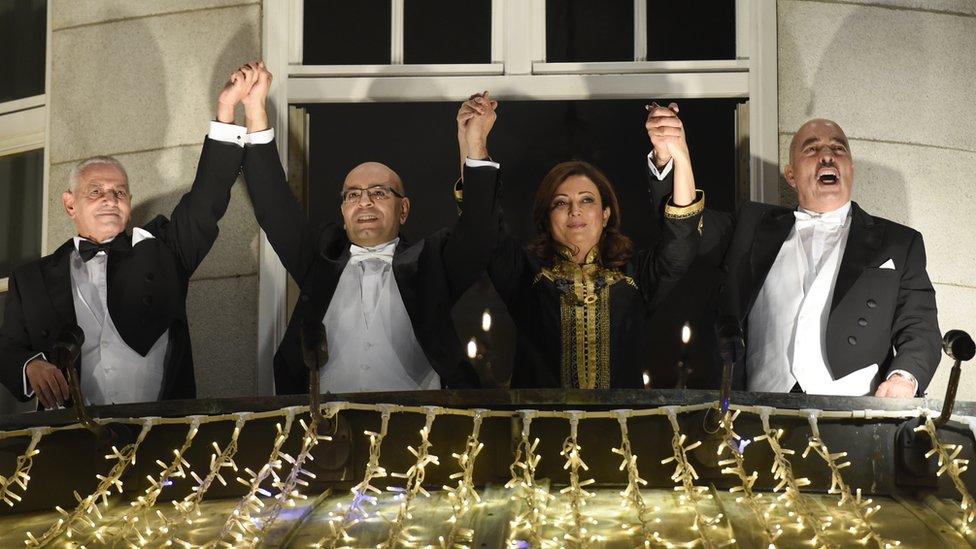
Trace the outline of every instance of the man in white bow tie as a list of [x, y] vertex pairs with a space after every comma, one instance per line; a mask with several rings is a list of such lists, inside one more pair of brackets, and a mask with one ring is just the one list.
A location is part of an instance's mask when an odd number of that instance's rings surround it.
[[[926, 271], [924, 246], [921, 235], [913, 229], [866, 213], [851, 198], [855, 170], [848, 140], [840, 126], [830, 120], [816, 119], [806, 122], [793, 137], [784, 176], [797, 192], [799, 206], [795, 209], [750, 202], [741, 205], [736, 215], [706, 210], [700, 254], [725, 250], [721, 266], [726, 273], [720, 297], [720, 313], [737, 318], [742, 324], [746, 341], [745, 364], [738, 364], [733, 386], [752, 391], [895, 397], [911, 397], [924, 392], [939, 362], [940, 337], [934, 291]], [[649, 165], [654, 187], [668, 188], [670, 162], [665, 144], [668, 139], [683, 139], [683, 130], [674, 110], [659, 108], [649, 116], [649, 130], [654, 148]]]
[[[454, 303], [485, 269], [494, 233], [474, 229], [498, 219], [498, 167], [489, 163], [465, 167], [465, 209], [452, 229], [442, 229], [416, 242], [407, 242], [399, 234], [410, 213], [410, 202], [401, 178], [390, 168], [374, 161], [361, 164], [352, 169], [344, 180], [338, 204], [344, 224], [308, 221], [285, 180], [264, 105], [245, 102], [245, 114], [252, 143], [244, 155], [244, 174], [257, 218], [289, 274], [302, 290], [274, 363], [277, 394], [305, 393], [310, 389], [301, 346], [302, 326], [324, 324], [329, 358], [319, 372], [320, 389], [333, 393], [437, 389], [477, 386], [477, 376], [466, 360], [450, 314]], [[470, 140], [484, 143], [495, 119], [485, 116], [469, 126]]]

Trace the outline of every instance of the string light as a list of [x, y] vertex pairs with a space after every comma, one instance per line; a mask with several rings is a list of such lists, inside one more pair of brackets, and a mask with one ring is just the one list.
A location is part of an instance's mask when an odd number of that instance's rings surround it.
[[[734, 544], [734, 539], [728, 539], [723, 543], [718, 543], [712, 540], [708, 535], [710, 528], [719, 526], [723, 517], [722, 512], [713, 517], [709, 516], [701, 511], [698, 504], [703, 500], [712, 498], [707, 487], [694, 485], [694, 481], [698, 480], [698, 474], [687, 458], [687, 453], [701, 446], [701, 441], [696, 441], [685, 446], [686, 436], [680, 432], [680, 427], [677, 421], [677, 408], [668, 406], [664, 408], [673, 432], [671, 443], [673, 452], [672, 456], [661, 461], [662, 466], [675, 461], [675, 470], [671, 477], [672, 481], [679, 485], [674, 490], [684, 492], [678, 499], [683, 503], [688, 503], [694, 512], [695, 518], [692, 528], [697, 534], [702, 545], [706, 547]], [[660, 543], [665, 541], [656, 534], [655, 539]]]
[[733, 429], [734, 421], [738, 418], [740, 410], [726, 412], [720, 422], [720, 427], [723, 431], [724, 437], [717, 450], [719, 456], [728, 451], [730, 458], [718, 461], [719, 466], [723, 467], [722, 474], [734, 475], [739, 478], [740, 485], [730, 488], [730, 494], [741, 493], [735, 502], [744, 502], [749, 508], [759, 523], [768, 548], [773, 549], [776, 541], [782, 533], [782, 527], [778, 524], [774, 524], [769, 520], [776, 503], [771, 503], [764, 507], [761, 500], [762, 495], [754, 491], [753, 487], [758, 477], [758, 472], [754, 471], [750, 474], [746, 472], [744, 459], [740, 445], [741, 438]]
[[646, 547], [651, 545], [652, 541], [656, 541], [654, 536], [657, 532], [653, 532], [646, 516], [648, 511], [646, 503], [640, 492], [641, 487], [647, 485], [647, 481], [639, 476], [637, 465], [637, 457], [632, 451], [627, 422], [633, 411], [629, 410], [614, 410], [619, 425], [621, 436], [621, 443], [619, 448], [613, 448], [612, 451], [623, 458], [618, 469], [622, 471], [626, 469], [628, 477], [628, 483], [626, 488], [619, 493], [622, 499], [621, 506], [631, 506], [639, 523], [644, 545]]
[[439, 410], [439, 407], [428, 407], [425, 414], [425, 425], [420, 431], [421, 441], [417, 449], [412, 446], [407, 446], [407, 450], [416, 458], [415, 463], [404, 473], [391, 473], [392, 477], [405, 479], [405, 487], [388, 487], [388, 490], [395, 493], [400, 501], [397, 513], [393, 520], [386, 542], [379, 544], [377, 548], [392, 549], [402, 544], [407, 545], [414, 541], [407, 530], [406, 522], [411, 519], [410, 508], [414, 499], [418, 494], [428, 498], [430, 494], [422, 487], [428, 465], [439, 465], [439, 458], [435, 455], [428, 453], [432, 445], [429, 439], [429, 435]]
[[175, 534], [176, 527], [181, 524], [191, 524], [194, 517], [202, 516], [199, 507], [204, 495], [215, 480], [226, 487], [227, 483], [220, 472], [227, 467], [237, 472], [238, 468], [233, 458], [238, 449], [238, 439], [245, 423], [250, 419], [252, 414], [244, 412], [235, 414], [236, 419], [230, 439], [222, 450], [216, 442], [211, 443], [215, 452], [211, 455], [209, 472], [202, 480], [194, 471], [190, 470], [190, 476], [197, 484], [191, 489], [191, 493], [179, 501], [171, 501], [176, 512], [171, 516], [167, 516], [157, 509], [156, 515], [160, 520], [158, 525], [146, 529], [140, 541], [140, 546], [148, 545], [163, 537], [171, 537], [172, 541], [188, 543], [178, 538]]
[[532, 547], [547, 547], [557, 544], [551, 540], [541, 538], [541, 528], [547, 524], [545, 509], [554, 497], [545, 488], [538, 484], [535, 477], [537, 467], [542, 457], [534, 453], [539, 443], [539, 438], [530, 439], [531, 424], [538, 411], [532, 410], [519, 410], [522, 426], [520, 439], [516, 448], [514, 461], [510, 466], [511, 479], [506, 483], [505, 488], [516, 490], [511, 500], [521, 502], [523, 508], [510, 523], [509, 545], [514, 548], [521, 545], [520, 536], [527, 534]]
[[481, 499], [475, 487], [473, 476], [475, 462], [484, 445], [479, 439], [482, 421], [486, 410], [477, 409], [473, 418], [472, 432], [467, 439], [464, 451], [460, 454], [452, 453], [452, 457], [456, 460], [461, 470], [450, 475], [451, 480], [458, 479], [457, 486], [442, 486], [452, 506], [452, 515], [447, 521], [451, 526], [448, 536], [439, 536], [439, 546], [443, 549], [447, 549], [456, 547], [467, 548], [473, 537], [474, 531], [469, 528], [464, 528], [462, 520], [473, 506], [480, 503]]
[[144, 418], [143, 426], [135, 442], [125, 446], [120, 450], [114, 445], [111, 449], [112, 453], [105, 456], [105, 460], [116, 461], [108, 475], [97, 474], [98, 485], [94, 492], [83, 498], [75, 490], [74, 497], [78, 503], [71, 513], [58, 506], [54, 508], [61, 517], [43, 534], [38, 538], [28, 531], [25, 543], [28, 547], [42, 547], [64, 533], [69, 539], [76, 533], [86, 533], [96, 529], [96, 521], [102, 519], [99, 502], [106, 507], [108, 498], [113, 487], [121, 494], [123, 485], [121, 478], [130, 465], [135, 463], [138, 448], [154, 424], [155, 418]]
[[587, 525], [595, 526], [597, 523], [594, 519], [583, 516], [583, 508], [588, 500], [596, 495], [588, 491], [584, 487], [595, 483], [595, 479], [579, 480], [579, 470], [588, 471], [588, 467], [581, 457], [582, 449], [577, 440], [579, 419], [584, 413], [580, 411], [569, 411], [570, 435], [564, 440], [561, 453], [566, 460], [563, 468], [569, 470], [570, 478], [570, 484], [561, 490], [560, 494], [569, 494], [571, 512], [566, 521], [557, 524], [565, 524], [569, 531], [564, 535], [564, 539], [572, 544], [582, 545], [594, 542], [594, 536], [588, 534]]
[[150, 486], [144, 490], [143, 494], [130, 503], [130, 507], [120, 516], [108, 524], [99, 527], [89, 539], [90, 543], [93, 539], [103, 543], [110, 541], [120, 539], [128, 541], [132, 545], [138, 546], [145, 543], [145, 535], [137, 530], [140, 525], [149, 525], [152, 517], [152, 510], [163, 489], [171, 483], [173, 478], [186, 478], [186, 471], [190, 469], [190, 465], [183, 457], [185, 453], [191, 446], [200, 424], [200, 416], [193, 416], [183, 443], [179, 449], [174, 450], [174, 459], [168, 464], [157, 459], [156, 464], [163, 468], [158, 477], [147, 476]]
[[33, 458], [41, 452], [37, 448], [40, 441], [50, 430], [45, 428], [34, 428], [30, 430], [31, 438], [25, 450], [17, 459], [14, 471], [8, 476], [0, 475], [0, 500], [12, 507], [22, 499], [15, 489], [19, 488], [24, 493], [30, 480], [29, 474], [33, 464]]
[[773, 453], [773, 462], [771, 470], [774, 480], [778, 481], [773, 490], [775, 492], [784, 491], [778, 499], [784, 502], [785, 507], [793, 510], [788, 512], [788, 516], [795, 518], [797, 526], [807, 528], [813, 532], [811, 540], [816, 547], [838, 547], [825, 534], [832, 521], [832, 516], [822, 520], [812, 512], [801, 494], [801, 487], [809, 485], [811, 481], [804, 477], [798, 478], [794, 476], [788, 456], [795, 454], [793, 450], [781, 447], [780, 440], [784, 433], [783, 429], [772, 429], [769, 421], [772, 410], [766, 407], [759, 407], [759, 413], [763, 428], [764, 434], [755, 438], [756, 443], [765, 439]]
[[916, 432], [925, 431], [931, 439], [933, 448], [925, 454], [926, 459], [937, 455], [938, 463], [937, 477], [947, 473], [961, 496], [961, 500], [959, 504], [962, 514], [959, 526], [960, 533], [968, 536], [972, 531], [970, 525], [976, 518], [976, 502], [960, 477], [968, 468], [969, 459], [963, 459], [958, 457], [963, 448], [961, 445], [942, 443], [938, 436], [938, 431], [929, 413], [925, 415], [925, 424], [915, 428]]
[[306, 424], [304, 418], [299, 421], [304, 430], [300, 451], [295, 458], [286, 453], [280, 453], [281, 457], [292, 466], [288, 474], [283, 480], [273, 468], [270, 472], [273, 478], [273, 486], [277, 491], [277, 495], [273, 498], [270, 506], [262, 517], [261, 526], [255, 533], [252, 544], [257, 545], [265, 536], [275, 522], [285, 507], [291, 508], [296, 507], [299, 501], [307, 499], [306, 495], [301, 493], [297, 486], [308, 487], [308, 482], [301, 477], [315, 479], [315, 474], [305, 468], [306, 462], [315, 460], [310, 451], [320, 442], [333, 440], [330, 435], [320, 435], [318, 431], [320, 418], [330, 420], [336, 416], [342, 406], [330, 402], [326, 407], [325, 415], [310, 414], [310, 422]]
[[841, 494], [837, 505], [845, 507], [851, 512], [857, 524], [851, 534], [857, 536], [859, 531], [865, 533], [858, 541], [865, 544], [869, 541], [874, 541], [878, 547], [886, 548], [900, 545], [901, 541], [884, 538], [875, 528], [869, 519], [874, 514], [881, 509], [881, 505], [873, 505], [872, 499], [868, 498], [863, 499], [860, 488], [854, 494], [844, 480], [841, 470], [851, 465], [849, 461], [839, 462], [847, 456], [846, 452], [831, 453], [825, 442], [820, 437], [818, 421], [819, 410], [800, 410], [806, 414], [811, 428], [811, 436], [802, 456], [805, 459], [811, 450], [821, 457], [830, 470], [831, 474], [831, 486], [827, 493], [832, 494]]
[[313, 546], [334, 549], [340, 541], [347, 543], [355, 540], [348, 533], [349, 528], [370, 516], [363, 505], [376, 505], [377, 497], [382, 494], [381, 490], [372, 485], [373, 481], [387, 476], [387, 472], [379, 463], [382, 443], [387, 434], [390, 416], [393, 406], [382, 404], [376, 407], [381, 413], [381, 424], [378, 432], [363, 431], [370, 441], [369, 455], [363, 480], [351, 489], [353, 496], [352, 501], [343, 513], [329, 512], [329, 521], [330, 533], [317, 541]]
[[264, 465], [257, 472], [245, 467], [245, 471], [251, 479], [247, 480], [239, 476], [235, 480], [248, 487], [248, 491], [240, 500], [225, 522], [217, 539], [212, 544], [230, 538], [237, 540], [245, 539], [250, 536], [253, 540], [259, 537], [260, 527], [256, 526], [253, 516], [259, 515], [265, 506], [259, 495], [271, 498], [271, 493], [262, 487], [262, 483], [275, 471], [281, 468], [281, 447], [288, 437], [291, 430], [295, 415], [295, 406], [286, 411], [284, 429], [280, 423], [275, 424], [276, 436], [270, 453]]
[[[330, 547], [360, 545], [352, 535], [355, 526], [376, 516], [391, 525], [383, 546], [410, 546], [422, 541], [410, 524], [417, 496], [429, 495], [422, 485], [429, 465], [440, 465], [429, 440], [437, 416], [456, 415], [472, 417], [472, 428], [462, 452], [451, 455], [460, 468], [449, 477], [456, 485], [442, 487], [452, 509], [449, 532], [435, 539], [440, 547], [467, 547], [474, 539], [474, 531], [464, 523], [471, 509], [482, 501], [474, 485], [474, 463], [484, 446], [479, 437], [484, 418], [517, 418], [522, 424], [507, 486], [517, 507], [509, 534], [509, 545], [539, 547], [598, 544], [608, 540], [596, 533], [596, 519], [585, 514], [587, 501], [595, 495], [585, 488], [595, 481], [580, 479], [588, 469], [577, 437], [580, 419], [616, 419], [621, 431], [620, 446], [611, 450], [622, 458], [619, 470], [627, 470], [627, 487], [620, 492], [620, 504], [633, 512], [637, 521], [621, 525], [626, 536], [639, 536], [643, 545], [717, 547], [736, 543], [722, 514], [709, 518], [698, 505], [713, 497], [704, 486], [695, 486], [698, 476], [687, 454], [700, 446], [680, 432], [677, 415], [711, 408], [715, 403], [630, 410], [597, 411], [547, 410], [474, 410], [382, 404], [328, 403], [326, 417], [334, 419], [341, 409], [380, 412], [379, 432], [365, 431], [370, 441], [370, 454], [363, 480], [352, 489], [351, 503], [339, 503], [339, 512], [329, 514], [329, 533], [317, 545]], [[60, 538], [69, 546], [104, 545], [192, 545], [177, 530], [201, 517], [200, 503], [214, 481], [224, 484], [227, 469], [238, 471], [234, 458], [242, 428], [251, 419], [281, 418], [267, 461], [256, 472], [246, 469], [236, 479], [247, 488], [216, 537], [203, 547], [260, 545], [284, 508], [296, 507], [306, 496], [300, 492], [313, 476], [305, 467], [318, 443], [332, 438], [319, 434], [316, 419], [299, 421], [304, 431], [299, 453], [293, 458], [282, 450], [297, 416], [306, 412], [308, 407], [292, 407], [269, 411], [175, 418], [131, 418], [98, 420], [142, 426], [136, 441], [105, 456], [113, 465], [106, 475], [97, 475], [98, 487], [86, 497], [75, 493], [76, 507], [70, 512], [57, 507], [57, 520], [40, 536], [27, 532], [26, 546], [52, 545]], [[906, 418], [926, 414], [926, 424], [916, 429], [932, 436], [933, 448], [926, 456], [939, 461], [939, 475], [949, 475], [961, 496], [959, 530], [968, 535], [976, 515], [973, 498], [960, 477], [969, 466], [959, 445], [942, 443], [927, 410], [867, 411], [780, 410], [758, 406], [732, 406], [733, 412], [722, 418], [722, 473], [738, 477], [740, 483], [729, 491], [740, 494], [736, 501], [750, 507], [771, 546], [779, 540], [783, 528], [771, 518], [787, 512], [798, 528], [813, 532], [812, 544], [823, 547], [838, 546], [831, 537], [851, 534], [860, 542], [892, 547], [900, 543], [883, 537], [870, 519], [881, 507], [846, 485], [840, 471], [849, 465], [844, 452], [831, 453], [819, 434], [818, 419]], [[627, 428], [630, 417], [666, 416], [673, 430], [672, 455], [661, 463], [676, 466], [672, 476], [679, 501], [695, 514], [691, 528], [698, 538], [688, 541], [671, 541], [652, 529], [656, 520], [639, 490], [648, 483], [640, 477]], [[831, 516], [817, 517], [801, 491], [810, 481], [794, 476], [790, 462], [793, 450], [782, 447], [783, 430], [770, 425], [771, 416], [799, 416], [809, 419], [812, 433], [802, 457], [816, 452], [831, 473], [830, 494], [839, 495], [838, 505], [849, 511], [855, 526], [849, 529], [837, 527]], [[383, 494], [373, 483], [387, 475], [380, 462], [381, 447], [393, 412], [424, 414], [419, 446], [406, 448], [417, 458], [409, 470], [392, 476], [403, 479], [405, 485], [392, 490], [397, 513], [390, 518], [367, 512]], [[114, 518], [104, 516], [112, 490], [122, 492], [122, 479], [134, 462], [143, 441], [154, 425], [188, 425], [182, 446], [174, 449], [171, 462], [157, 461], [161, 472], [146, 477], [150, 484]], [[567, 419], [571, 430], [561, 449], [570, 483], [558, 493], [570, 511], [550, 523], [549, 506], [557, 499], [537, 477], [539, 439], [532, 436], [531, 423], [538, 418]], [[766, 442], [773, 454], [773, 476], [783, 511], [777, 513], [754, 488], [756, 473], [746, 473], [742, 440], [732, 427], [742, 412], [759, 415], [764, 433], [754, 440]], [[32, 461], [47, 433], [84, 427], [74, 424], [0, 432], [0, 439], [29, 435], [28, 444], [10, 475], [0, 477], [2, 495], [26, 491]], [[184, 457], [194, 442], [201, 424], [234, 420], [234, 429], [224, 448], [215, 443], [208, 474], [201, 480]], [[190, 494], [173, 504], [175, 512], [168, 516], [156, 507], [163, 489], [187, 475], [197, 483]], [[562, 538], [547, 533], [547, 526], [562, 528]], [[21, 500], [18, 496], [3, 499], [11, 507]]]

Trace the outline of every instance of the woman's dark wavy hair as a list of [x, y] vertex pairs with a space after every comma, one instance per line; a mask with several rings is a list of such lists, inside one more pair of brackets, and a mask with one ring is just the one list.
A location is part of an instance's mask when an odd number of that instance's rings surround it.
[[550, 220], [551, 204], [557, 189], [565, 180], [573, 176], [580, 175], [587, 177], [598, 188], [603, 208], [610, 208], [610, 216], [599, 241], [600, 263], [606, 267], [619, 269], [632, 257], [634, 247], [632, 241], [620, 232], [621, 215], [618, 199], [607, 177], [596, 167], [586, 162], [574, 160], [558, 164], [551, 169], [538, 187], [533, 204], [533, 219], [537, 234], [528, 247], [543, 260], [551, 260], [556, 254], [556, 243], [550, 231]]

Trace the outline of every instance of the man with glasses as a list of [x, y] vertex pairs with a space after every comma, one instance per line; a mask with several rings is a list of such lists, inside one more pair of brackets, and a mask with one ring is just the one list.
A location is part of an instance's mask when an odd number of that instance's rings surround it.
[[[410, 212], [410, 201], [399, 176], [389, 167], [372, 161], [353, 167], [344, 180], [338, 206], [342, 215], [343, 225], [306, 220], [285, 179], [274, 142], [248, 147], [244, 161], [244, 173], [257, 219], [289, 274], [302, 290], [285, 335], [274, 360], [276, 393], [297, 394], [309, 391], [309, 374], [303, 358], [302, 339], [309, 327], [324, 326], [329, 358], [318, 372], [321, 390], [334, 393], [431, 389], [475, 386], [478, 378], [465, 361], [451, 315], [452, 306], [482, 272], [492, 249], [494, 232], [474, 229], [481, 225], [498, 221], [498, 169], [495, 163], [470, 163], [465, 169], [465, 209], [452, 230], [443, 229], [415, 242], [407, 242], [399, 233]], [[263, 142], [271, 135], [264, 105], [244, 106], [253, 142]], [[484, 116], [468, 127], [471, 142], [484, 142], [494, 119]]]
[[246, 65], [231, 75], [218, 99], [218, 115], [203, 146], [194, 183], [167, 218], [161, 215], [128, 233], [133, 198], [126, 170], [118, 160], [107, 155], [85, 159], [73, 168], [62, 196], [63, 210], [73, 220], [76, 234], [52, 254], [18, 268], [12, 273], [0, 340], [0, 380], [15, 397], [24, 402], [35, 396], [46, 409], [61, 406], [70, 396], [64, 373], [53, 363], [52, 349], [72, 331], [85, 335], [76, 365], [83, 395], [90, 404], [114, 404], [195, 397], [196, 392], [186, 309], [188, 281], [218, 237], [218, 222], [228, 207], [230, 192], [240, 170], [246, 136], [233, 125], [235, 105], [262, 91], [255, 91], [255, 68]]

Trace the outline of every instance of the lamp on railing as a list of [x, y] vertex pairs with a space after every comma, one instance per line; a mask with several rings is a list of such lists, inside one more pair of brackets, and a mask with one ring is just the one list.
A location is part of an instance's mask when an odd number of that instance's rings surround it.
[[310, 414], [316, 421], [317, 426], [322, 424], [323, 420], [321, 415], [320, 404], [319, 370], [328, 360], [328, 343], [324, 326], [321, 321], [311, 318], [303, 323], [300, 332], [301, 345], [303, 353], [303, 360], [308, 370], [309, 388], [309, 408]]
[[951, 330], [943, 337], [943, 352], [955, 361], [951, 371], [941, 414], [935, 421], [936, 426], [942, 426], [950, 419], [955, 399], [961, 373], [961, 366], [962, 362], [970, 360], [976, 355], [976, 345], [971, 337], [965, 332], [961, 330]]
[[493, 358], [491, 345], [492, 339], [491, 335], [492, 317], [490, 310], [486, 308], [482, 313], [481, 324], [481, 332], [469, 340], [466, 347], [466, 353], [478, 378], [482, 388], [501, 388], [501, 385], [494, 376], [491, 363]]
[[681, 331], [681, 337], [682, 345], [677, 365], [678, 375], [678, 380], [676, 385], [676, 389], [683, 389], [687, 388], [688, 380], [692, 371], [689, 356], [689, 344], [692, 333], [691, 327], [689, 322], [685, 322], [682, 326]]

